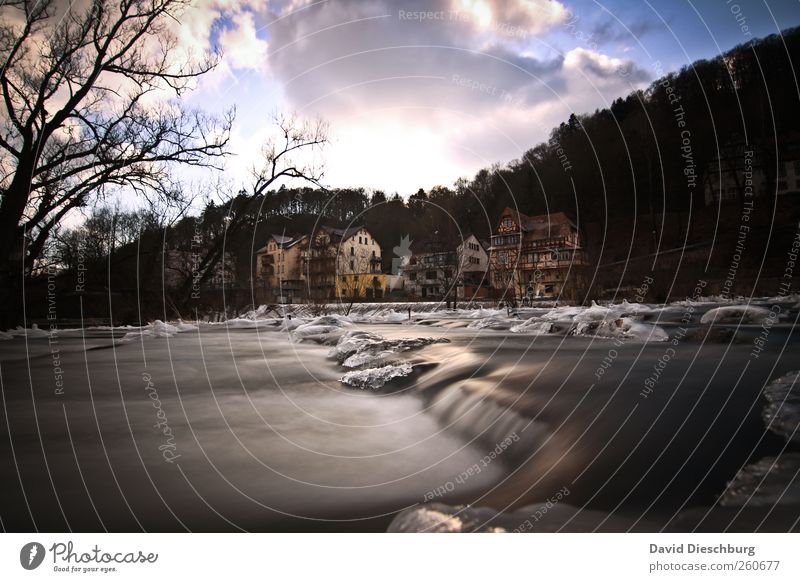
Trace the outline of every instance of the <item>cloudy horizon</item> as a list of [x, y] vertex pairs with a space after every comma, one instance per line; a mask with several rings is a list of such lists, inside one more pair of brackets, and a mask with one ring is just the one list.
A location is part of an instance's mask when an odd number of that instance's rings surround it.
[[743, 6], [722, 0], [690, 3], [647, 2], [631, 7], [622, 2], [531, 0], [494, 1], [484, 0], [400, 0], [363, 3], [353, 0], [262, 2], [247, 0], [203, 0], [189, 8], [179, 27], [180, 41], [196, 50], [221, 49], [224, 55], [218, 68], [205, 76], [188, 100], [192, 105], [218, 112], [235, 105], [237, 113], [226, 174], [236, 182], [246, 183], [246, 175], [270, 130], [270, 111], [295, 111], [303, 117], [320, 117], [330, 124], [331, 141], [324, 154], [326, 169], [324, 184], [334, 187], [359, 186], [407, 195], [421, 188], [453, 184], [459, 177], [471, 177], [481, 168], [519, 158], [526, 150], [546, 140], [551, 129], [570, 116], [608, 107], [613, 99], [644, 88], [663, 73], [723, 52], [738, 44], [793, 26], [798, 20], [790, 2]]

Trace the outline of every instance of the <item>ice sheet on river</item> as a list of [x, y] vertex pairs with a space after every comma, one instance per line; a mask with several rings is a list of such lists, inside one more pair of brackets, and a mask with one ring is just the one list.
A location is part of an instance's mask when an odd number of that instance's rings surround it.
[[714, 308], [708, 311], [701, 317], [700, 322], [704, 324], [732, 323], [736, 324], [741, 323], [762, 323], [770, 314], [770, 310], [766, 308], [752, 305], [734, 305]]
[[762, 418], [769, 429], [796, 444], [800, 444], [800, 371], [794, 371], [776, 379], [764, 387], [763, 394], [768, 403], [762, 411]]
[[759, 507], [771, 507], [777, 505], [800, 504], [800, 453], [785, 453], [778, 457], [766, 457], [755, 463], [743, 467], [729, 484], [719, 501], [720, 506], [728, 507], [754, 506]]
[[563, 500], [566, 496], [562, 490], [546, 501], [525, 506], [510, 512], [500, 512], [487, 507], [451, 506], [440, 503], [430, 503], [415, 506], [399, 513], [389, 525], [388, 533], [415, 533], [419, 532], [442, 533], [484, 533], [571, 532], [606, 531], [653, 530], [652, 526], [644, 520], [635, 521], [603, 512], [583, 509], [569, 505]]

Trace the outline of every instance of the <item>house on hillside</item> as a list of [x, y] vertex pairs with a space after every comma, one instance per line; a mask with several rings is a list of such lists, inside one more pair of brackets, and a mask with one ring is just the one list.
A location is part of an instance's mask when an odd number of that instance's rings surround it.
[[459, 276], [457, 282], [457, 296], [459, 300], [474, 300], [485, 299], [489, 297], [491, 288], [488, 274], [489, 268], [489, 256], [487, 250], [488, 245], [484, 242], [479, 240], [474, 234], [469, 234], [459, 246], [456, 251], [459, 264]]
[[377, 299], [383, 297], [387, 283], [381, 271], [381, 247], [372, 234], [364, 226], [354, 226], [345, 229], [323, 226], [311, 235], [304, 270], [309, 292], [313, 298], [322, 299], [344, 298], [353, 299]]
[[413, 254], [405, 260], [400, 272], [403, 282], [403, 288], [406, 293], [420, 299], [438, 300], [449, 299], [469, 300], [488, 297], [489, 291], [487, 276], [488, 264], [488, 255], [484, 245], [474, 235], [470, 235], [454, 249], [436, 240], [425, 241], [412, 246]]
[[500, 216], [489, 250], [490, 279], [496, 297], [507, 299], [545, 299], [580, 300], [587, 284], [586, 269], [589, 265], [587, 253], [583, 250], [581, 234], [576, 224], [563, 212], [533, 216], [529, 216], [507, 207]]
[[257, 300], [267, 302], [290, 303], [298, 301], [305, 297], [305, 280], [303, 270], [309, 239], [308, 235], [290, 236], [272, 234], [268, 239], [266, 244], [256, 252], [256, 280], [255, 291]]

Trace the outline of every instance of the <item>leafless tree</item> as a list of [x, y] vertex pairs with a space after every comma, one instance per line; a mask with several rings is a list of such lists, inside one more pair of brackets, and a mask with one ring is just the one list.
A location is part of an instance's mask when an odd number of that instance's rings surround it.
[[54, 0], [9, 0], [0, 7], [0, 170], [0, 286], [12, 299], [19, 293], [19, 279], [35, 265], [53, 229], [74, 209], [88, 204], [93, 198], [126, 188], [146, 197], [175, 197], [179, 195], [168, 172], [173, 165], [212, 166], [224, 154], [233, 118], [233, 110], [218, 118], [186, 108], [174, 99], [194, 87], [196, 79], [213, 68], [219, 60], [215, 53], [188, 58], [169, 29], [188, 7], [188, 0], [91, 0], [80, 7]]
[[[310, 120], [302, 119], [296, 114], [274, 113], [272, 119], [275, 135], [262, 145], [261, 157], [251, 168], [251, 183], [249, 188], [240, 190], [236, 195], [229, 196], [225, 203], [228, 210], [224, 223], [224, 229], [219, 234], [204, 242], [205, 252], [197, 267], [194, 280], [187, 280], [179, 292], [188, 298], [191, 285], [203, 284], [214, 273], [217, 265], [224, 255], [227, 238], [241, 228], [251, 228], [255, 234], [260, 210], [258, 200], [277, 184], [289, 180], [298, 179], [320, 186], [324, 173], [324, 165], [316, 158], [329, 140], [327, 123], [320, 119]], [[253, 240], [253, 252], [256, 247]]]

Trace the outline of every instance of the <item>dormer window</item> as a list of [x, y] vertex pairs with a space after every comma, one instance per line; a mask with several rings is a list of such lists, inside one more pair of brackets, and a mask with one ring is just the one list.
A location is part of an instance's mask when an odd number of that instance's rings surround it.
[[510, 217], [505, 217], [502, 222], [502, 226], [506, 228], [511, 228], [514, 226], [513, 221]]

